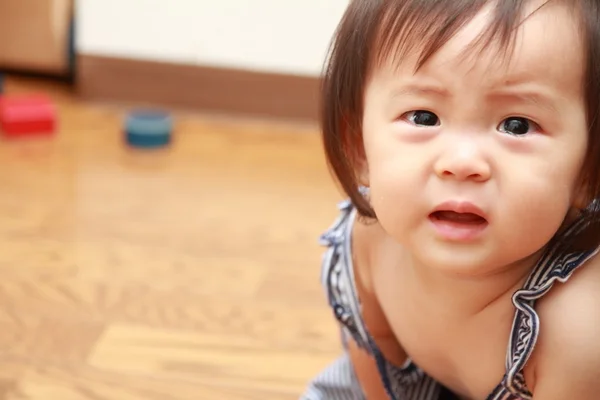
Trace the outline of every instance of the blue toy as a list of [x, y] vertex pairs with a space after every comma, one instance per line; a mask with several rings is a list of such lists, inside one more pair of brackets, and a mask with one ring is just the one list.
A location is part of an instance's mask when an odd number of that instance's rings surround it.
[[167, 112], [155, 110], [137, 110], [128, 114], [125, 124], [125, 137], [127, 144], [133, 147], [142, 148], [154, 148], [168, 146], [171, 142], [173, 123], [171, 115]]

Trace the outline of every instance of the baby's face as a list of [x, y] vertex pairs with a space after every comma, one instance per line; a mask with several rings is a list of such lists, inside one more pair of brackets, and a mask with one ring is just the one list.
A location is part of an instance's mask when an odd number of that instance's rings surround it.
[[[583, 48], [576, 21], [563, 6], [550, 2], [522, 23], [511, 62], [506, 64], [495, 48], [481, 53], [464, 53], [466, 47], [481, 31], [488, 21], [488, 8], [467, 25], [415, 74], [414, 69], [416, 59], [404, 58], [401, 65], [383, 64], [374, 70], [366, 87], [363, 132], [367, 166], [361, 173], [369, 186], [372, 205], [383, 228], [423, 262], [454, 272], [469, 274], [487, 273], [532, 255], [545, 245], [561, 225], [578, 192], [577, 180], [587, 147], [587, 131], [583, 89], [584, 63]], [[473, 211], [484, 219], [472, 215], [460, 216], [450, 212], [434, 212], [437, 207], [449, 211]]]

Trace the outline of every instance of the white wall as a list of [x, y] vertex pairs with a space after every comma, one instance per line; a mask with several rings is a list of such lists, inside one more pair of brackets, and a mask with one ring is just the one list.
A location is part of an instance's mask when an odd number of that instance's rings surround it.
[[77, 0], [77, 48], [80, 53], [95, 55], [116, 56], [140, 59], [236, 68], [269, 72], [278, 72], [314, 76], [320, 73], [330, 39], [347, 5], [349, 0]]

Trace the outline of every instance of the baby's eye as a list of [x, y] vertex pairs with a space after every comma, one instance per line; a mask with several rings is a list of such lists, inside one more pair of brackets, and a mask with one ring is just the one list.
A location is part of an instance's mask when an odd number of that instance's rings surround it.
[[412, 111], [404, 114], [403, 117], [410, 122], [418, 126], [434, 126], [439, 125], [439, 118], [433, 113], [428, 111], [420, 110], [415, 110], [417, 111]]
[[498, 129], [502, 132], [517, 136], [521, 136], [531, 132], [530, 129], [538, 130], [540, 129], [538, 125], [532, 121], [526, 118], [522, 117], [509, 117], [501, 122]]

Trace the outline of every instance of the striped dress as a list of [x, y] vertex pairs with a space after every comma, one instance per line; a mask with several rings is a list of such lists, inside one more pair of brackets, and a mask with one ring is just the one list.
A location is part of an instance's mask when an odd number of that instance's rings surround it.
[[[359, 299], [357, 295], [353, 272], [351, 248], [351, 233], [356, 211], [351, 202], [347, 200], [339, 204], [340, 214], [335, 222], [321, 237], [321, 244], [326, 247], [322, 262], [321, 279], [334, 315], [340, 324], [343, 343], [352, 337], [360, 347], [368, 352], [376, 362], [382, 382], [391, 400], [436, 400], [459, 399], [454, 394], [430, 377], [411, 360], [400, 366], [393, 365], [384, 357], [367, 330], [361, 316]], [[523, 369], [532, 353], [539, 334], [539, 318], [534, 308], [535, 301], [547, 294], [556, 281], [565, 282], [575, 270], [596, 254], [598, 249], [585, 252], [570, 252], [561, 250], [573, 235], [585, 227], [587, 221], [586, 212], [565, 230], [555, 246], [549, 246], [536, 265], [522, 288], [514, 293], [512, 299], [515, 311], [511, 334], [507, 346], [505, 375], [486, 400], [532, 400], [532, 393], [528, 390], [523, 374]], [[366, 400], [355, 375], [349, 356], [345, 353], [311, 381], [299, 400]]]

